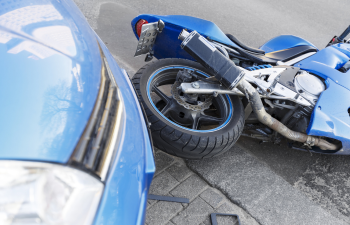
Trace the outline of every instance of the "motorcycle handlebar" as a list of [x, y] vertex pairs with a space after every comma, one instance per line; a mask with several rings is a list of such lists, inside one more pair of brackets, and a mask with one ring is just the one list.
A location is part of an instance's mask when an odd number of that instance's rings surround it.
[[350, 25], [338, 38], [339, 42], [342, 42], [350, 32]]

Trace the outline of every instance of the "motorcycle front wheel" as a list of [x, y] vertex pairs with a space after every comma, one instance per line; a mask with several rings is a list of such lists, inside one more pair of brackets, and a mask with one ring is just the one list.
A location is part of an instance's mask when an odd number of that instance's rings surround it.
[[133, 84], [145, 110], [148, 120], [151, 124], [151, 130], [154, 146], [159, 149], [169, 154], [188, 159], [199, 159], [213, 157], [221, 154], [229, 150], [237, 140], [241, 134], [244, 126], [244, 109], [241, 101], [238, 96], [220, 95], [216, 97], [205, 95], [192, 95], [189, 102], [185, 94], [178, 88], [180, 84], [176, 79], [177, 75], [180, 70], [196, 71], [196, 74], [204, 78], [210, 76], [208, 71], [200, 64], [189, 60], [181, 59], [161, 59], [146, 65], [137, 72], [132, 79]]

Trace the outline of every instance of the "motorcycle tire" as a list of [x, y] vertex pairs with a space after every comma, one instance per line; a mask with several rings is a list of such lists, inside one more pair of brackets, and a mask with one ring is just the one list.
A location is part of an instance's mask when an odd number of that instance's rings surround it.
[[[173, 92], [164, 94], [159, 92], [162, 84], [167, 85], [174, 91], [173, 87], [176, 77], [177, 72], [182, 69], [195, 70], [204, 77], [210, 76], [208, 71], [200, 64], [191, 60], [169, 58], [155, 61], [150, 63], [139, 69], [132, 79], [133, 84], [146, 113], [149, 122], [154, 145], [157, 148], [169, 154], [188, 159], [198, 159], [214, 157], [228, 151], [235, 143], [243, 131], [244, 123], [244, 109], [239, 96], [219, 95], [213, 99], [211, 105], [212, 109], [206, 109], [211, 114], [216, 113], [215, 116], [209, 116], [203, 113], [207, 111], [195, 111], [184, 107], [178, 103], [172, 95]], [[168, 105], [177, 110], [170, 111], [170, 116], [166, 116], [161, 113]], [[194, 122], [197, 121], [195, 125], [184, 126], [183, 120], [189, 124], [190, 118], [190, 113]], [[153, 100], [154, 96], [161, 100], [156, 102]], [[202, 130], [202, 127], [210, 127]], [[165, 105], [163, 109], [160, 105]], [[197, 114], [196, 118], [192, 115]], [[212, 125], [214, 122], [218, 124]]]

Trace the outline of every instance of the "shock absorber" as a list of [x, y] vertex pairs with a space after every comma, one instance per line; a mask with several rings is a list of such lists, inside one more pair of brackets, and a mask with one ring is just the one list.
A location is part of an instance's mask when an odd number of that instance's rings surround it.
[[235, 65], [230, 59], [226, 57], [219, 51], [205, 38], [195, 31], [188, 33], [185, 29], [179, 34], [179, 39], [182, 40], [181, 48], [190, 54], [194, 59], [200, 63], [205, 67], [226, 87], [231, 90], [241, 81], [245, 74], [243, 70]]

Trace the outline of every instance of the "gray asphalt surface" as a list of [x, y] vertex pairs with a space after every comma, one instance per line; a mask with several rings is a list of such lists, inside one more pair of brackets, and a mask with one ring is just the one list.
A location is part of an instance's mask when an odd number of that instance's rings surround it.
[[[294, 224], [311, 224], [306, 222], [307, 217], [316, 218], [312, 224], [331, 224], [345, 222], [350, 224], [350, 157], [312, 154], [289, 149], [285, 147], [268, 144], [259, 145], [257, 140], [246, 138], [241, 138], [238, 142], [239, 149], [231, 149], [246, 156], [241, 164], [236, 165], [233, 157], [236, 153], [231, 152], [211, 161], [204, 161], [188, 162], [189, 166], [210, 183], [220, 189], [250, 213], [258, 221], [263, 224]], [[120, 64], [131, 74], [144, 65], [143, 57], [133, 58], [137, 42], [132, 32], [130, 25], [131, 20], [139, 14], [146, 13], [167, 15], [168, 14], [180, 14], [198, 17], [213, 21], [225, 32], [233, 34], [243, 42], [254, 47], [258, 47], [273, 37], [283, 34], [292, 34], [305, 38], [320, 48], [324, 47], [335, 34], [340, 34], [350, 23], [350, 6], [346, 0], [330, 1], [322, 0], [318, 1], [250, 0], [242, 1], [232, 0], [212, 1], [164, 0], [160, 1], [122, 0], [108, 1], [89, 0], [74, 0]], [[264, 197], [259, 201], [255, 201], [243, 196], [259, 192]], [[298, 219], [295, 214], [298, 210], [308, 212]], [[238, 183], [235, 174], [246, 177]], [[264, 183], [264, 187], [257, 187], [257, 179]], [[287, 195], [296, 200], [289, 205]], [[254, 191], [250, 192], [238, 191], [245, 188]], [[256, 177], [249, 176], [249, 172], [255, 173]], [[233, 160], [224, 160], [228, 156]], [[250, 170], [245, 166], [249, 162]], [[266, 208], [258, 211], [260, 206]], [[271, 210], [264, 210], [270, 206]], [[329, 222], [334, 219], [334, 223]]]

